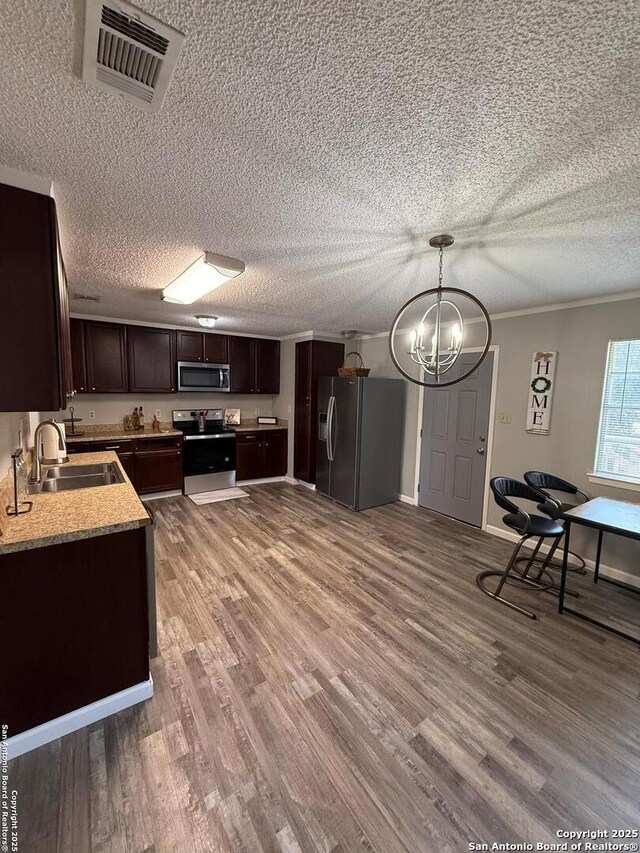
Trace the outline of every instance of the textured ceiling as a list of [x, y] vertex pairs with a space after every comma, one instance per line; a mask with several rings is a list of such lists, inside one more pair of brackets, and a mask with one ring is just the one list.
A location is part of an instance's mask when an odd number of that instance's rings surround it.
[[[142, 8], [186, 33], [187, 39], [161, 112], [150, 115], [79, 80], [84, 4], [78, 0], [12, 0], [0, 19], [0, 163], [53, 179], [58, 202], [64, 253], [72, 291], [100, 295], [101, 304], [71, 303], [75, 312], [170, 323], [191, 323], [195, 312], [219, 313], [223, 329], [281, 334], [305, 330], [385, 330], [402, 301], [435, 281], [436, 259], [427, 237], [446, 229], [457, 241], [445, 257], [445, 284], [470, 287], [494, 312], [640, 289], [639, 126], [637, 43], [640, 27], [635, 0], [429, 2], [394, 0], [299, 0], [295, 2], [240, 0], [139, 0]], [[248, 272], [190, 308], [161, 303], [158, 293], [204, 249], [244, 259]]]

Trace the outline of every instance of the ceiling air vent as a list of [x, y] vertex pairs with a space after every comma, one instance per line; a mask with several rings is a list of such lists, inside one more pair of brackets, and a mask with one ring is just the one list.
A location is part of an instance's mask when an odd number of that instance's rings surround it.
[[88, 84], [119, 95], [147, 111], [155, 112], [159, 110], [166, 92], [184, 40], [184, 35], [153, 17], [120, 0], [106, 3], [86, 0], [86, 13], [82, 79]]

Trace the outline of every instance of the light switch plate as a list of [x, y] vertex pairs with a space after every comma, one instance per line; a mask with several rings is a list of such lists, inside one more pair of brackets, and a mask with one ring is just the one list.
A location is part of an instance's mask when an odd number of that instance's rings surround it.
[[500, 423], [505, 424], [511, 424], [512, 420], [511, 413], [501, 412], [499, 416]]

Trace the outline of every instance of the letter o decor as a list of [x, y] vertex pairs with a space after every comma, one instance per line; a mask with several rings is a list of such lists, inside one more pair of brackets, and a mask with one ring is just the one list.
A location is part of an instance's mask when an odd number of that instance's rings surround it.
[[531, 383], [532, 390], [536, 393], [544, 393], [550, 389], [552, 383], [547, 377], [539, 376], [535, 377]]

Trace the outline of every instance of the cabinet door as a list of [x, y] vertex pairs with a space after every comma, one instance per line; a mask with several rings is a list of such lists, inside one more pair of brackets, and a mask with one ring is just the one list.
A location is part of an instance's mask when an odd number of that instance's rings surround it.
[[182, 477], [182, 454], [180, 449], [170, 448], [159, 450], [137, 450], [135, 456], [135, 481], [136, 489], [140, 494], [178, 489], [182, 489], [183, 482]]
[[310, 482], [312, 478], [311, 473], [311, 402], [307, 400], [296, 400], [295, 405], [294, 430], [294, 476], [298, 479]]
[[203, 334], [199, 332], [188, 332], [179, 330], [176, 332], [177, 338], [177, 345], [178, 361], [187, 361], [202, 362], [204, 358]]
[[136, 483], [135, 478], [135, 457], [133, 453], [119, 453], [118, 458], [121, 465], [131, 482], [135, 488]]
[[2, 304], [0, 314], [0, 411], [53, 411], [65, 408], [67, 401], [65, 397], [67, 382], [63, 352], [68, 340], [68, 330], [61, 326], [67, 322], [65, 284], [60, 274], [62, 268], [58, 253], [54, 200], [48, 196], [0, 184], [0, 281], [2, 288]]
[[174, 393], [176, 388], [176, 381], [175, 333], [171, 330], [137, 326], [128, 326], [127, 333], [129, 377], [129, 391], [141, 393]]
[[256, 479], [264, 476], [264, 460], [263, 443], [259, 434], [238, 436], [237, 445], [236, 476], [237, 480]]
[[253, 353], [253, 338], [229, 336], [229, 345], [230, 383], [231, 392], [240, 393], [253, 393], [255, 376]]
[[122, 325], [90, 321], [85, 321], [84, 327], [85, 337], [85, 348], [87, 379], [87, 390], [91, 393], [122, 393], [128, 391], [126, 340], [126, 327]]
[[72, 364], [73, 388], [76, 393], [85, 393], [87, 389], [84, 334], [84, 321], [77, 319], [71, 319], [70, 324], [70, 335]]
[[295, 396], [296, 400], [309, 400], [311, 395], [311, 341], [305, 341], [296, 343], [295, 387]]
[[72, 362], [69, 302], [66, 272], [61, 253], [55, 208], [52, 200], [52, 224], [55, 232], [52, 238], [55, 248], [55, 258], [57, 278], [57, 314], [56, 321], [59, 335], [58, 336], [60, 375], [60, 384], [62, 395], [62, 408], [66, 408], [69, 402], [74, 397], [75, 387], [73, 383], [73, 369]]
[[288, 450], [287, 441], [287, 431], [277, 432], [265, 432], [263, 435], [263, 448], [264, 458], [263, 477], [270, 477], [285, 476], [287, 468], [287, 454]]
[[228, 336], [216, 334], [208, 334], [204, 333], [204, 361], [215, 364], [227, 364], [229, 356], [228, 353]]
[[276, 340], [260, 339], [254, 339], [255, 386], [255, 392], [263, 394], [278, 394], [280, 389], [280, 342]]

